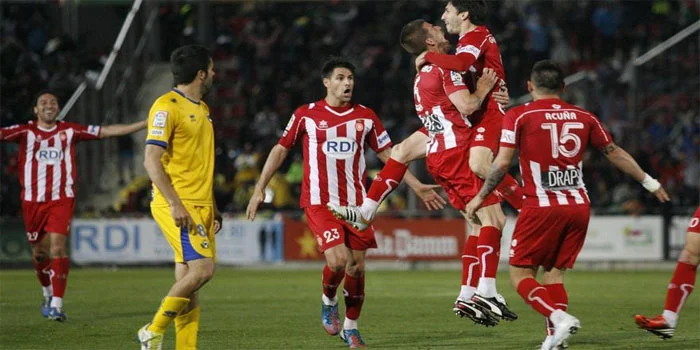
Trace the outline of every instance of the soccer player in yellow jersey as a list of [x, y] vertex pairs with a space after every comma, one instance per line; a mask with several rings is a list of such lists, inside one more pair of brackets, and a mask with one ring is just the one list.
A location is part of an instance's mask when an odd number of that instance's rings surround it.
[[214, 133], [208, 106], [200, 99], [211, 89], [214, 74], [212, 56], [207, 48], [196, 45], [188, 45], [175, 49], [170, 58], [175, 87], [155, 101], [149, 113], [144, 165], [153, 183], [153, 200], [151, 204], [151, 213], [174, 251], [176, 281], [172, 286], [163, 300], [152, 321], [137, 331], [141, 349], [161, 349], [164, 331], [175, 320], [177, 350], [187, 350], [196, 349], [200, 310], [197, 301], [197, 291], [213, 277], [215, 266], [215, 235], [221, 227], [221, 217], [216, 208], [213, 195], [214, 155]]

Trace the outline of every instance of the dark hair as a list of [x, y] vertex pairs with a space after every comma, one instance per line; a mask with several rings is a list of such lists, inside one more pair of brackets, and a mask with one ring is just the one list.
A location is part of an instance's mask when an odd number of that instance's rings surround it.
[[564, 87], [564, 74], [559, 65], [549, 60], [543, 60], [535, 63], [532, 69], [530, 79], [533, 85], [539, 90], [545, 93], [558, 93], [562, 91]]
[[323, 65], [321, 71], [322, 78], [330, 78], [330, 76], [333, 72], [335, 68], [345, 68], [349, 70], [354, 74], [355, 70], [355, 66], [348, 60], [344, 58], [335, 56], [331, 56], [326, 59]]
[[427, 37], [426, 31], [423, 27], [425, 21], [421, 19], [416, 19], [406, 24], [402, 29], [400, 35], [400, 44], [406, 51], [414, 55], [418, 55], [427, 49], [425, 41]]
[[60, 102], [58, 94], [53, 91], [49, 89], [45, 89], [43, 90], [42, 90], [36, 94], [34, 99], [34, 103], [33, 107], [38, 105], [40, 97], [45, 94], [50, 94], [54, 96], [59, 103], [60, 106]]
[[172, 52], [170, 59], [171, 68], [174, 80], [174, 85], [191, 83], [196, 77], [197, 73], [200, 71], [208, 72], [209, 65], [211, 60], [211, 53], [206, 47], [199, 45], [186, 45], [178, 48]]
[[458, 13], [465, 12], [469, 12], [469, 20], [475, 25], [485, 25], [487, 20], [488, 12], [488, 8], [486, 0], [449, 0], [448, 3], [450, 3], [457, 9]]

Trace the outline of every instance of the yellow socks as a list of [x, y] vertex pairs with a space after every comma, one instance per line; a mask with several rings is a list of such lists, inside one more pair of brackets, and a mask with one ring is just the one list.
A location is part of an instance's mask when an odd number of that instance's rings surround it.
[[179, 315], [175, 318], [176, 338], [176, 350], [196, 350], [197, 346], [197, 338], [200, 316], [200, 307], [198, 306], [187, 313]]
[[149, 331], [162, 334], [164, 333], [166, 329], [176, 316], [189, 304], [190, 300], [189, 298], [174, 297], [166, 296], [163, 300], [148, 329]]

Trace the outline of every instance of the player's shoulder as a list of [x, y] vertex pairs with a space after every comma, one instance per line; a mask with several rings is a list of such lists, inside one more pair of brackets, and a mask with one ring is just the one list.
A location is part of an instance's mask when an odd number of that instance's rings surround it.
[[366, 117], [369, 118], [378, 120], [379, 119], [375, 111], [370, 107], [366, 106], [362, 104], [356, 103], [353, 107], [356, 116], [360, 118]]
[[178, 108], [178, 104], [181, 104], [183, 97], [171, 90], [163, 94], [156, 99], [153, 104], [153, 108], [156, 108], [168, 110], [174, 110]]
[[3, 130], [8, 131], [17, 131], [26, 130], [31, 128], [35, 125], [33, 121], [29, 121], [25, 123], [20, 123], [9, 125], [2, 127]]

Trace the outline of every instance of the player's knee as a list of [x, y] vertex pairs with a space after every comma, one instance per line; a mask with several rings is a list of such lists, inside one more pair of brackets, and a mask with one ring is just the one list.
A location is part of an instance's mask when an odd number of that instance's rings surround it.
[[391, 158], [398, 162], [403, 163], [407, 161], [408, 154], [406, 152], [406, 147], [402, 144], [400, 143], [392, 148], [391, 154]]
[[694, 251], [690, 249], [686, 246], [681, 252], [679, 255], [678, 261], [681, 262], [692, 265], [697, 265], [700, 261], [700, 254], [698, 251]]
[[356, 262], [349, 263], [347, 264], [345, 269], [347, 274], [354, 277], [358, 277], [362, 275], [363, 274], [365, 270], [365, 266], [364, 262], [360, 262], [354, 261]]
[[50, 248], [50, 256], [53, 258], [60, 258], [67, 257], [67, 255], [65, 246], [59, 245], [52, 245]]

